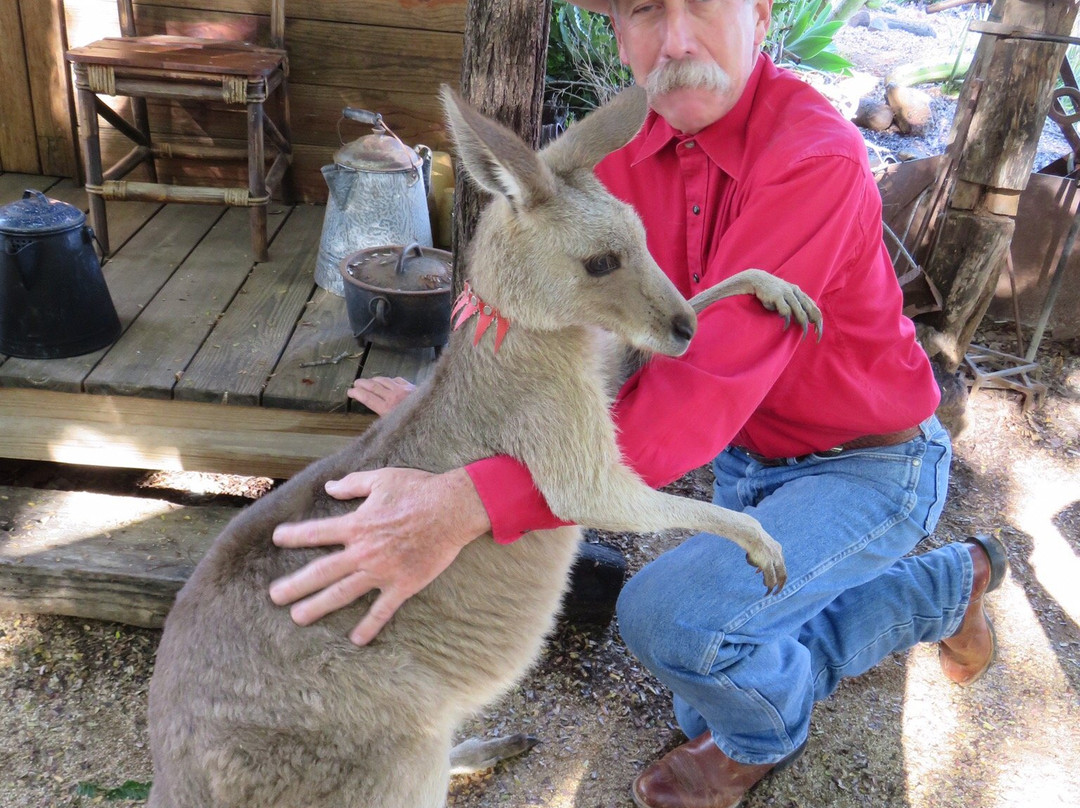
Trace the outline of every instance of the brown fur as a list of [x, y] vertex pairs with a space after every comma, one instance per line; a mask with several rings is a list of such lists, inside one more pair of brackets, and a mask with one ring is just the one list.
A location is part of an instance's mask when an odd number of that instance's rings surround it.
[[[531, 665], [553, 620], [580, 537], [577, 527], [538, 532], [504, 547], [485, 536], [469, 544], [443, 574], [404, 604], [371, 645], [357, 648], [346, 639], [371, 597], [301, 629], [267, 596], [270, 582], [315, 558], [321, 551], [279, 550], [270, 537], [280, 522], [341, 514], [357, 506], [327, 497], [323, 483], [357, 470], [395, 465], [441, 472], [499, 452], [524, 460], [556, 513], [577, 523], [610, 530], [690, 528], [728, 535], [745, 547], [771, 588], [783, 584], [781, 550], [750, 517], [652, 491], [621, 464], [608, 409], [620, 345], [675, 355], [684, 352], [696, 315], [648, 255], [641, 223], [629, 208], [606, 193], [592, 174], [595, 161], [633, 136], [645, 115], [644, 94], [634, 89], [595, 113], [539, 155], [446, 92], [446, 106], [463, 161], [475, 180], [497, 196], [479, 222], [469, 269], [473, 288], [512, 320], [499, 353], [492, 352], [494, 329], [474, 349], [471, 323], [454, 335], [430, 380], [343, 451], [311, 466], [233, 519], [195, 570], [167, 619], [150, 688], [149, 725], [155, 771], [150, 808], [435, 808], [445, 802], [451, 734], [461, 719], [508, 688]], [[781, 313], [817, 317], [812, 302], [773, 277], [752, 271], [712, 290], [704, 302], [748, 290]], [[588, 275], [582, 261], [602, 252], [617, 254], [623, 267], [600, 278]]]

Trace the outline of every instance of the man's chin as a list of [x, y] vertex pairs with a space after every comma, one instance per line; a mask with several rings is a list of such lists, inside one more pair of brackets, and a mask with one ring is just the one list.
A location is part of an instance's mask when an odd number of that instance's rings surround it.
[[727, 113], [738, 99], [730, 99], [726, 93], [696, 88], [679, 88], [662, 94], [651, 96], [649, 100], [650, 106], [676, 129], [687, 134], [693, 134], [713, 123]]

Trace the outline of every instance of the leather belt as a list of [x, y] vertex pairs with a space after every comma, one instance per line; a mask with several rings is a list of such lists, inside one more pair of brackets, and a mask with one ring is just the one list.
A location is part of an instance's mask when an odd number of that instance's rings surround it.
[[911, 440], [921, 434], [920, 426], [915, 426], [907, 429], [894, 432], [875, 435], [868, 435], [855, 438], [837, 447], [795, 457], [769, 458], [740, 446], [733, 446], [761, 465], [770, 467], [787, 465], [792, 461], [798, 462], [804, 460], [813, 454], [827, 456], [834, 456], [850, 450], [884, 447], [898, 445]]

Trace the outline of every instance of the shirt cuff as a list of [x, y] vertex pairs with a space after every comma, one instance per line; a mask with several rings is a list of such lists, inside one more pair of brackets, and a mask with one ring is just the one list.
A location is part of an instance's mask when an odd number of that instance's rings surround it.
[[526, 466], [510, 456], [496, 456], [469, 464], [465, 468], [488, 514], [494, 539], [498, 543], [506, 544], [515, 541], [527, 532], [566, 526], [573, 523], [561, 520], [552, 513], [541, 493], [537, 488]]

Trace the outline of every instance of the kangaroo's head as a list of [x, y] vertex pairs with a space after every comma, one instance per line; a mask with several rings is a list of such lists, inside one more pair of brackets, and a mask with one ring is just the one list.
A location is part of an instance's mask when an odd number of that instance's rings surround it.
[[570, 128], [558, 139], [537, 154], [504, 126], [481, 115], [444, 85], [442, 97], [462, 165], [475, 182], [494, 197], [479, 218], [468, 262], [470, 280], [476, 292], [522, 328], [554, 330], [575, 326], [602, 327], [638, 349], [671, 355], [684, 353], [697, 325], [694, 312], [648, 253], [643, 225], [633, 210], [607, 192], [593, 174], [594, 166], [608, 153], [626, 144], [639, 130], [646, 112], [645, 91], [632, 87]]

